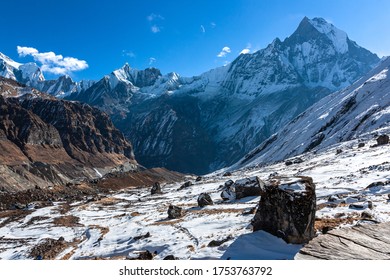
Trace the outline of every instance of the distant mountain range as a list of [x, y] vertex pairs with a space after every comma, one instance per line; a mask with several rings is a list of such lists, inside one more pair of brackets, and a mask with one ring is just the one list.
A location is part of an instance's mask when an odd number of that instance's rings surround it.
[[178, 171], [196, 173], [206, 173], [232, 164], [252, 150], [313, 104], [333, 92], [349, 86], [376, 66], [380, 60], [376, 55], [361, 47], [348, 38], [347, 34], [321, 18], [309, 19], [305, 17], [291, 36], [282, 41], [277, 38], [265, 48], [252, 54], [242, 54], [227, 66], [211, 70], [199, 76], [189, 78], [181, 77], [174, 72], [163, 76], [158, 69], [152, 68], [141, 70], [133, 69], [127, 64], [96, 82], [86, 81], [77, 83], [65, 76], [53, 81], [45, 81], [39, 67], [32, 63], [20, 65], [0, 53], [0, 75], [11, 78], [56, 96], [84, 102], [97, 107], [110, 114], [115, 124], [133, 144], [136, 157], [139, 162], [147, 167], [162, 166]]

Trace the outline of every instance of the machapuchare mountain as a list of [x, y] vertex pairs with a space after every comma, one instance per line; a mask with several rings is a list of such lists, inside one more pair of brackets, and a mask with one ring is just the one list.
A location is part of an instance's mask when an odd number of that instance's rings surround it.
[[273, 135], [231, 167], [233, 169], [256, 166], [256, 165], [275, 162], [307, 152], [324, 149], [342, 142], [357, 139], [361, 141], [373, 138], [381, 134], [388, 134], [390, 130], [390, 79], [389, 75], [390, 65], [390, 58], [387, 58], [365, 76], [352, 85], [341, 91], [332, 94], [324, 98], [306, 110], [278, 132]]
[[126, 140], [121, 132], [114, 127], [108, 115], [86, 104], [60, 100], [18, 83], [10, 79], [0, 77], [0, 186], [10, 191], [16, 191], [36, 186], [45, 187], [52, 185], [61, 185], [78, 178], [96, 178], [120, 165], [128, 169], [133, 169], [137, 167], [131, 144]]
[[84, 102], [102, 109], [111, 115], [115, 124], [133, 144], [136, 157], [139, 162], [147, 167], [162, 166], [182, 172], [205, 173], [234, 163], [314, 103], [331, 93], [350, 85], [377, 65], [379, 61], [378, 57], [349, 39], [346, 33], [320, 18], [309, 19], [305, 17], [292, 35], [283, 41], [277, 38], [265, 48], [252, 54], [242, 54], [227, 66], [214, 69], [199, 76], [184, 78], [175, 73], [162, 75], [158, 69], [152, 68], [139, 71], [127, 65], [111, 73], [89, 87], [73, 91], [67, 98]]

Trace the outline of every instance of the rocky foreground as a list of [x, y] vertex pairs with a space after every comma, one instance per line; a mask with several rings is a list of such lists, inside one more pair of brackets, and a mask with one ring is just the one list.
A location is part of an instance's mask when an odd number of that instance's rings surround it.
[[[176, 182], [149, 180], [141, 188], [126, 187], [129, 176], [108, 176], [92, 183], [102, 186], [117, 186], [109, 191], [95, 195], [82, 195], [74, 199], [54, 200], [48, 206], [31, 203], [0, 212], [0, 258], [7, 259], [199, 259], [293, 259], [307, 241], [314, 237], [313, 241], [337, 228], [352, 227], [357, 224], [379, 224], [390, 221], [390, 164], [388, 160], [390, 145], [385, 143], [379, 146], [375, 138], [364, 141], [351, 141], [340, 144], [322, 152], [310, 153], [275, 164], [241, 171], [214, 174], [204, 177], [189, 176]], [[272, 213], [260, 198], [273, 183], [283, 195], [270, 195], [277, 199], [286, 198], [285, 205], [278, 205]], [[258, 224], [259, 218], [269, 212], [267, 216], [260, 219], [273, 221], [284, 215], [289, 222], [274, 229]], [[286, 217], [287, 212], [301, 202], [307, 206], [305, 212], [293, 211]], [[302, 224], [299, 219], [308, 225], [306, 229], [299, 229]], [[310, 190], [315, 186], [315, 197], [310, 196]]]

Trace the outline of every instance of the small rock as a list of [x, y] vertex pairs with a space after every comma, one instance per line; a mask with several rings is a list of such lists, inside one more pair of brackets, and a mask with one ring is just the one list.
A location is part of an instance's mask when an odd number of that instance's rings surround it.
[[292, 163], [294, 164], [298, 164], [304, 162], [302, 158], [296, 157], [298, 158], [293, 159]]
[[365, 206], [361, 204], [350, 204], [349, 207], [349, 209], [353, 209], [360, 210], [365, 208]]
[[288, 166], [292, 165], [294, 163], [292, 161], [288, 160], [286, 162], [285, 160], [285, 165]]
[[149, 238], [151, 236], [150, 233], [151, 232], [147, 232], [146, 234], [134, 237], [133, 239], [135, 240], [139, 240]]
[[147, 251], [142, 251], [137, 254], [139, 254], [138, 257], [134, 258], [129, 258], [129, 260], [152, 260], [156, 254], [157, 253], [151, 253], [150, 251], [146, 250]]
[[176, 219], [182, 217], [184, 213], [183, 214], [183, 209], [180, 207], [172, 205], [170, 205], [168, 209], [168, 218], [171, 219]]
[[332, 195], [328, 198], [328, 202], [334, 202], [340, 199], [339, 198], [337, 195]]
[[199, 176], [194, 180], [197, 182], [201, 181], [204, 179], [200, 176]]
[[230, 176], [233, 174], [230, 172], [225, 172], [223, 175], [225, 177]]
[[209, 247], [217, 247], [228, 241], [232, 239], [232, 236], [228, 236], [228, 237], [222, 240], [213, 240], [206, 246]]
[[337, 149], [336, 151], [336, 155], [340, 154], [344, 151], [341, 149]]
[[14, 204], [13, 207], [15, 209], [21, 210], [26, 208], [26, 205], [21, 203], [18, 203], [18, 202]]
[[365, 146], [365, 143], [362, 142], [358, 144], [358, 148], [361, 148]]
[[361, 213], [361, 218], [364, 219], [372, 219], [373, 218], [372, 214], [366, 211], [365, 211]]
[[233, 180], [229, 180], [225, 182], [224, 185], [225, 187], [229, 187], [233, 185], [234, 183], [234, 181]]
[[152, 187], [151, 190], [151, 195], [158, 194], [162, 194], [162, 192], [161, 187], [159, 182], [155, 182]]
[[388, 199], [390, 199], [390, 192], [388, 195]]
[[372, 210], [373, 209], [373, 205], [372, 201], [368, 201], [367, 204], [368, 202], [368, 208]]
[[209, 194], [205, 193], [201, 193], [198, 198], [197, 200], [199, 207], [203, 207], [209, 205], [213, 205], [213, 202]]
[[377, 144], [378, 146], [383, 145], [385, 145], [389, 143], [389, 136], [384, 134], [382, 135], [381, 135], [375, 140], [377, 140]]
[[346, 215], [345, 213], [336, 213], [334, 217], [337, 219], [338, 218], [340, 218]]
[[191, 186], [192, 185], [194, 184], [190, 181], [188, 181], [184, 183], [180, 188], [181, 189], [187, 188]]
[[177, 260], [177, 258], [173, 255], [168, 255], [162, 260]]
[[330, 232], [328, 231], [332, 229], [328, 226], [324, 226], [321, 231], [323, 233], [321, 234], [326, 234], [328, 232]]

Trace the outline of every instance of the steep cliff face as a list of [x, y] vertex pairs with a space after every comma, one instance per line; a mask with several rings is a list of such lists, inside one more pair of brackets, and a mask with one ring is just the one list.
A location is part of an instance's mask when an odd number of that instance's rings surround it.
[[137, 164], [135, 160], [131, 144], [126, 141], [122, 133], [114, 127], [107, 114], [87, 105], [57, 99], [21, 86], [20, 84], [8, 79], [0, 78], [0, 164], [2, 171], [1, 185], [10, 190], [17, 190], [36, 185], [43, 186], [65, 183], [70, 180], [82, 177], [95, 177], [119, 165], [124, 165], [128, 168], [136, 168]]

